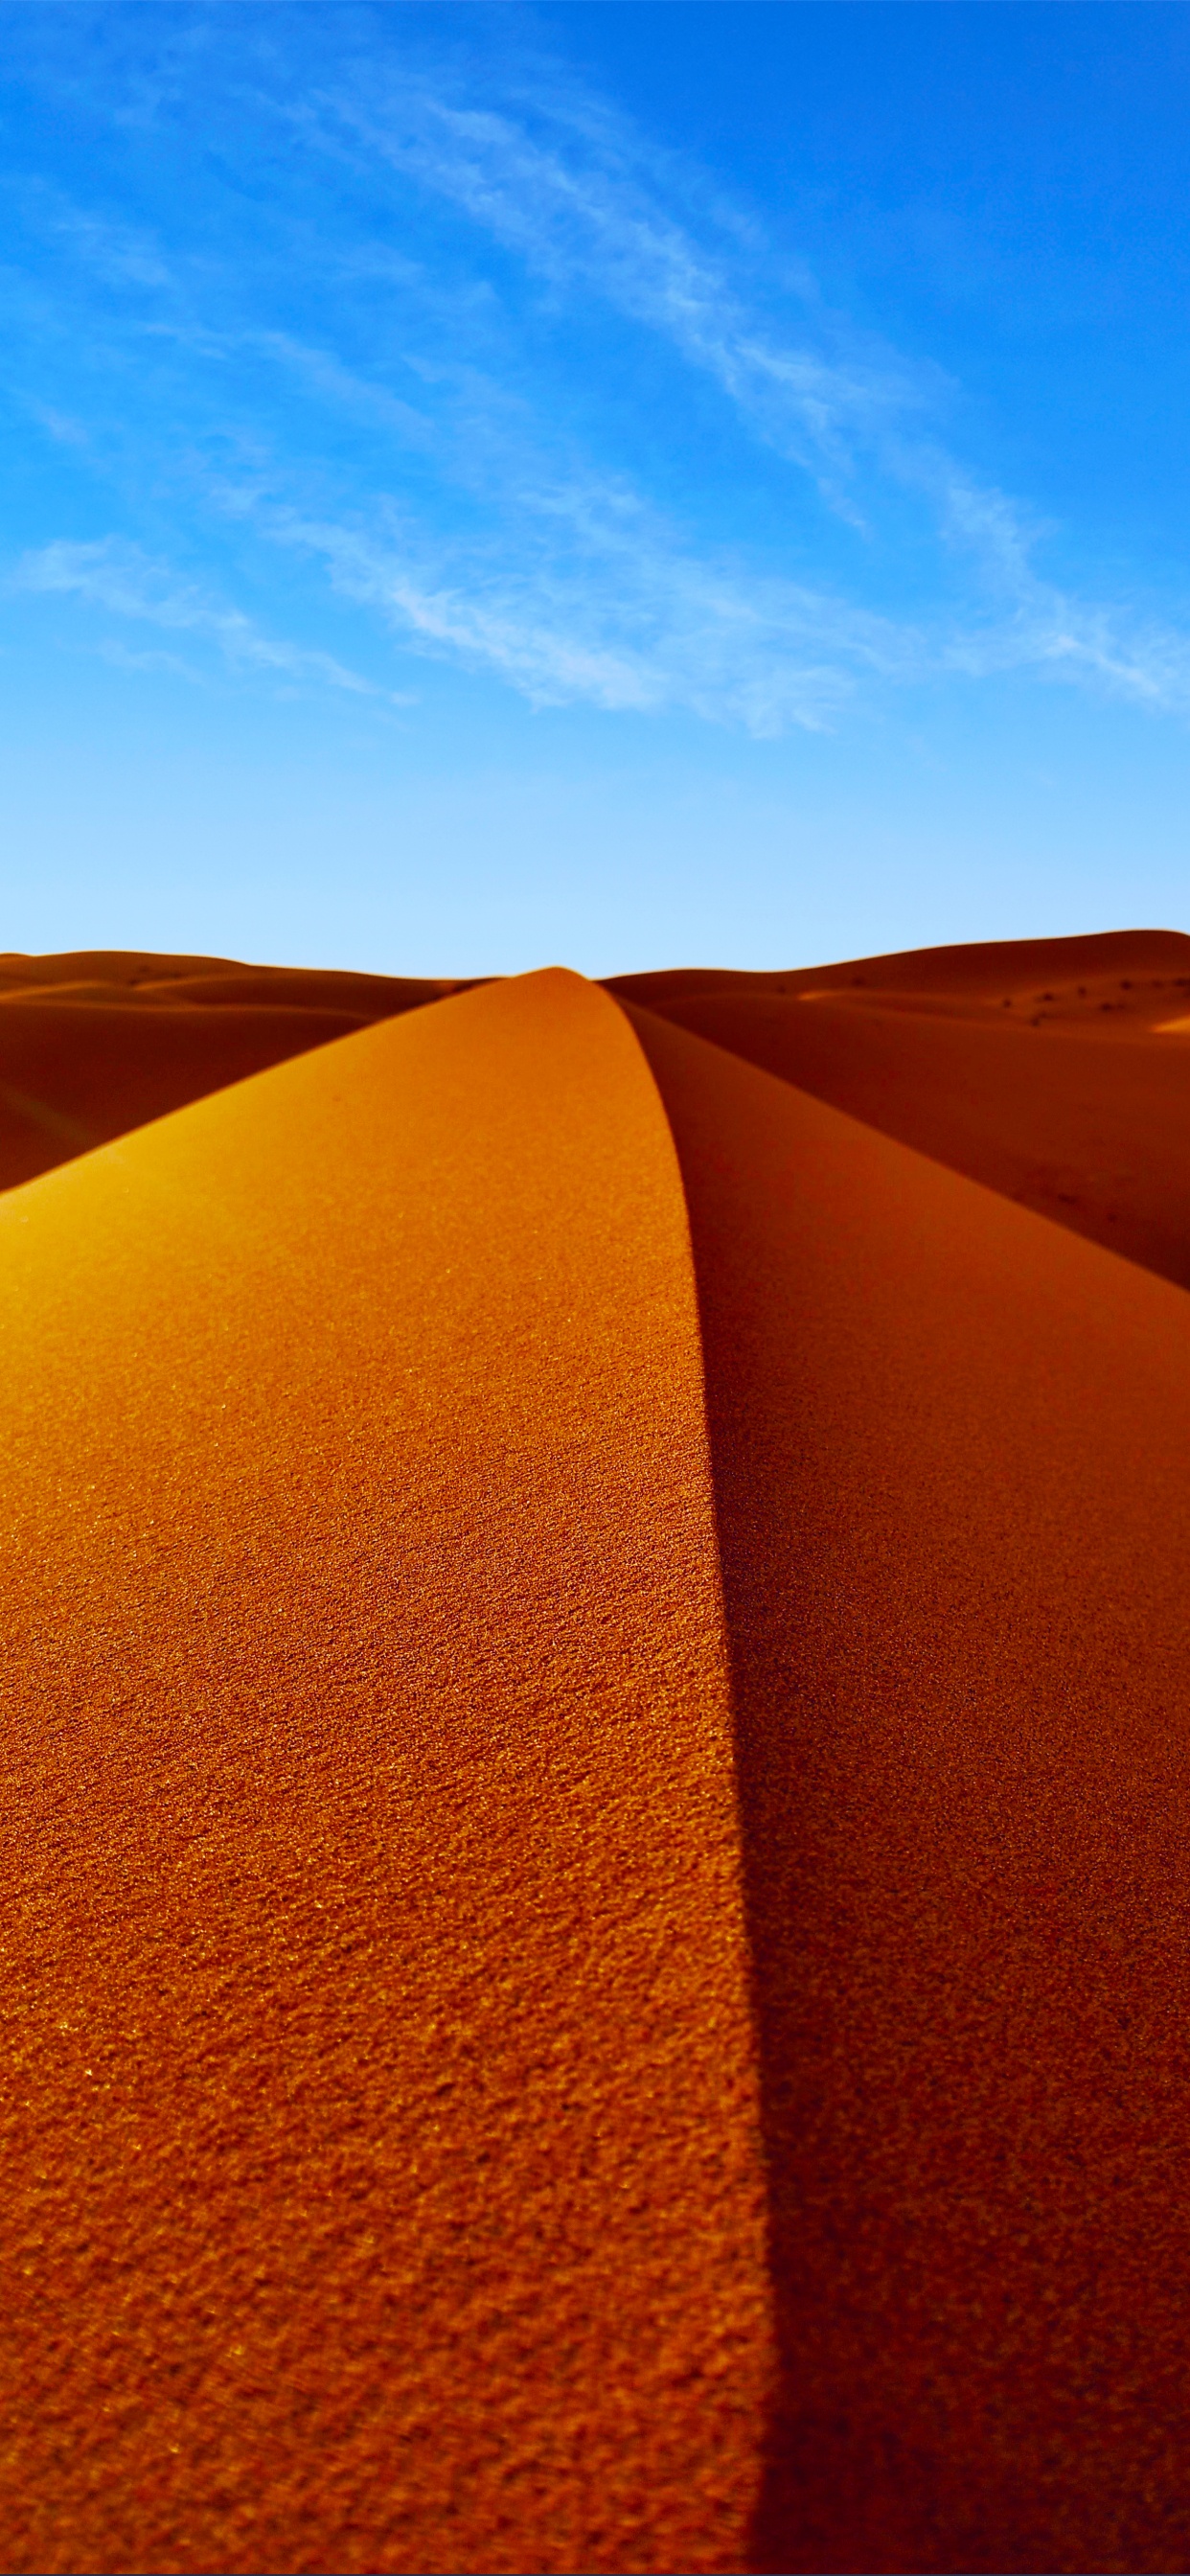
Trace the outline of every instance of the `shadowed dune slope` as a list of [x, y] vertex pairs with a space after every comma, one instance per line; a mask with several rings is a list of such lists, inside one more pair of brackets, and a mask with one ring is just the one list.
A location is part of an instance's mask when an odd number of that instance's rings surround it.
[[15, 1186], [82, 1152], [293, 1055], [464, 987], [354, 974], [240, 966], [234, 962], [133, 952], [78, 952], [54, 957], [0, 956], [0, 1190]]
[[783, 2387], [748, 2564], [772, 2571], [1182, 2571], [1190, 2562], [1186, 2321], [1190, 2308], [1190, 1708], [1184, 1500], [1190, 1441], [1190, 1303], [1184, 1293], [963, 1179], [682, 1030], [635, 1015], [673, 1126], [685, 1181], [700, 1294], [762, 2056]]
[[648, 1069], [622, 1013], [579, 978], [551, 972], [467, 995], [308, 1054], [11, 1193], [0, 1208], [8, 1536], [0, 1583], [5, 1638], [6, 2196], [4, 2566], [14, 2570], [732, 2570], [757, 2485], [769, 2348], [759, 2138], [722, 1629], [689, 1239], [674, 1149]]
[[1190, 981], [1190, 936], [1181, 932], [1139, 929], [1057, 939], [967, 943], [857, 958], [822, 966], [752, 974], [720, 969], [676, 969], [610, 979], [608, 989], [661, 1015], [698, 999], [731, 999], [751, 991], [758, 999], [814, 991], [929, 1000], [938, 1005], [1003, 1007], [1006, 1000], [1056, 1000], [1059, 987], [1072, 1003], [1081, 999], [1094, 1008], [1127, 978], [1129, 990]]
[[1094, 938], [927, 951], [780, 976], [687, 973], [620, 979], [607, 989], [650, 1008], [911, 1146], [1184, 1286], [1190, 1286], [1190, 1038], [1160, 1025], [1190, 1010], [1190, 940], [1178, 933], [1134, 932]]

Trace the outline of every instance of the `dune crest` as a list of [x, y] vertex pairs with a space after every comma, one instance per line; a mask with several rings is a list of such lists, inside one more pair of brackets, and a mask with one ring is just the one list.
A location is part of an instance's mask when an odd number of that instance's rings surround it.
[[304, 2569], [879, 2576], [1174, 2576], [1190, 2562], [1186, 2388], [1190, 1770], [1183, 1531], [1190, 1419], [1190, 1057], [1161, 1019], [1183, 987], [1190, 941], [1144, 933], [881, 960], [784, 979], [678, 974], [599, 989], [557, 969], [440, 998], [370, 993], [384, 1024], [332, 1035], [349, 990], [270, 1003], [267, 971], [186, 959], [47, 960], [44, 992], [0, 1002], [42, 1028], [137, 1026], [142, 1072], [194, 1027], [197, 1077], [221, 1013], [318, 1019], [319, 1045], [88, 1151], [59, 1097], [58, 1167], [0, 1196], [0, 1351], [8, 1441], [4, 1621], [10, 2282], [0, 2528], [19, 2576]]
[[10, 1541], [0, 1593], [22, 1674], [0, 1737], [23, 1913], [4, 1995], [14, 2094], [6, 2210], [20, 2255], [9, 2300], [5, 2565], [20, 2570], [730, 2569], [738, 2565], [759, 2476], [770, 2353], [762, 2178], [722, 1627], [689, 1237], [673, 1144], [649, 1071], [622, 1013], [580, 978], [550, 972], [444, 1003], [299, 1058], [37, 1180], [0, 1203]]

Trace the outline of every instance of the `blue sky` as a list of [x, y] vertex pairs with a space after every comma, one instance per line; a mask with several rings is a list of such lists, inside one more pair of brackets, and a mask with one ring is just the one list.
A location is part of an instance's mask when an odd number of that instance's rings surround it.
[[419, 973], [510, 971], [560, 957], [594, 974], [688, 961], [766, 967], [930, 941], [1190, 922], [1189, 12], [1160, 0], [984, 0], [563, 6], [15, 5], [4, 15], [0, 633], [4, 946], [147, 945]]

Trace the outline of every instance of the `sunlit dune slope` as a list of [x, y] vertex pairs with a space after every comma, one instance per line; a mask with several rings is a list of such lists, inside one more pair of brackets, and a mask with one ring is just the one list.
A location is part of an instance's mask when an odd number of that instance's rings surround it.
[[769, 2570], [1183, 2570], [1189, 2564], [1190, 2062], [1190, 1710], [1185, 1532], [1190, 1428], [1190, 1310], [1184, 1293], [669, 1024], [636, 1016], [673, 1126], [688, 1199], [703, 1324], [708, 1406], [736, 1710], [742, 1824], [761, 2039], [783, 2385], [748, 2565]]
[[1190, 1285], [1190, 1044], [1161, 1024], [1190, 1009], [1190, 939], [1175, 933], [1135, 932], [1103, 938], [940, 950], [785, 976], [683, 974], [619, 979], [611, 987], [890, 1135], [1185, 1286]]
[[769, 2353], [758, 2127], [722, 1630], [693, 1278], [680, 1177], [658, 1095], [623, 1014], [580, 979], [553, 972], [473, 993], [318, 1049], [10, 1193], [0, 1206], [7, 1527], [0, 1583], [5, 1635], [6, 2106], [4, 2565], [14, 2570], [730, 2570], [739, 2566], [758, 2473]]
[[364, 975], [241, 966], [234, 962], [131, 952], [80, 952], [54, 957], [0, 956], [0, 1190], [20, 1183], [92, 1147], [277, 1062], [462, 987]]

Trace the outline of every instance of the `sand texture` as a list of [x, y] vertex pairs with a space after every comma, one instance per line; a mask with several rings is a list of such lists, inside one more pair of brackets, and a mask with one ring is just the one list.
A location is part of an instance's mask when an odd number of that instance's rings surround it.
[[[0, 1195], [0, 1364], [4, 1377], [5, 2230], [0, 2563], [14, 2571], [813, 2571], [1182, 2571], [1190, 2562], [1190, 1947], [1190, 1615], [1185, 1570], [1190, 1337], [1175, 1121], [1190, 1079], [1178, 1005], [1190, 941], [1138, 933], [1014, 950], [936, 952], [795, 976], [625, 978], [614, 997], [560, 970], [401, 1004], [376, 991], [345, 1033], [235, 1081], [211, 1034], [207, 1093]], [[8, 1009], [172, 1030], [187, 1014], [267, 1010], [268, 969], [112, 957]], [[1061, 1136], [1080, 1206], [1038, 1212], [1019, 1176]]]

